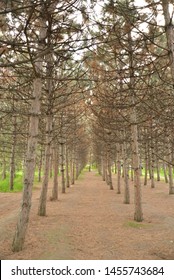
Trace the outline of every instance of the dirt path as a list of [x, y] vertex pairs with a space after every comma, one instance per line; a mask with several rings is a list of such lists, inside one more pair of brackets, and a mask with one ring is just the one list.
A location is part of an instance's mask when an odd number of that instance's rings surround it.
[[[133, 190], [132, 183], [130, 183], [131, 195], [131, 204], [127, 205], [123, 204], [123, 190], [121, 195], [117, 194], [116, 190], [111, 191], [106, 184], [95, 172], [87, 172], [64, 194], [60, 193], [58, 202], [50, 202], [48, 194], [47, 211], [47, 217], [41, 217], [37, 216], [37, 211], [39, 195], [39, 190], [33, 191], [33, 200], [30, 221], [25, 244], [24, 251], [17, 253], [12, 253], [10, 249], [16, 222], [18, 210], [20, 204], [21, 194], [4, 194], [0, 193], [0, 199], [1, 203], [0, 210], [0, 258], [3, 259], [106, 259], [174, 259], [174, 196], [168, 196], [168, 186], [160, 181], [156, 188], [151, 190], [149, 186], [143, 188], [143, 205], [144, 219], [143, 223], [138, 224], [133, 221], [134, 206], [133, 203]], [[116, 179], [114, 175], [114, 183]]]

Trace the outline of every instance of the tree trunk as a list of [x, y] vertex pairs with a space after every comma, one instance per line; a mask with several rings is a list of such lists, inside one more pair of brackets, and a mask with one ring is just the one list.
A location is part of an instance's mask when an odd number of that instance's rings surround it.
[[9, 186], [10, 190], [13, 190], [14, 189], [14, 185], [15, 169], [15, 158], [16, 142], [17, 140], [16, 135], [17, 125], [17, 121], [16, 116], [14, 116], [12, 121], [13, 123], [13, 132], [12, 147], [11, 151], [10, 168], [10, 181]]
[[46, 85], [46, 97], [47, 101], [46, 120], [46, 143], [45, 152], [44, 171], [44, 175], [43, 179], [42, 186], [39, 203], [38, 211], [38, 215], [41, 216], [46, 216], [46, 209], [47, 195], [49, 178], [50, 170], [51, 156], [52, 138], [53, 118], [53, 111], [52, 113], [53, 107], [53, 82], [52, 78], [53, 72], [53, 57], [52, 53], [50, 53], [45, 57], [46, 63], [47, 76]]
[[74, 151], [73, 149], [71, 156], [70, 167], [70, 171], [71, 185], [74, 185], [75, 181], [75, 172], [74, 157]]
[[54, 166], [54, 175], [53, 182], [52, 195], [51, 200], [57, 200], [58, 198], [58, 171], [59, 163], [58, 152], [55, 146], [54, 151], [54, 162], [53, 160]]
[[128, 177], [129, 179], [129, 173], [128, 175], [129, 168], [127, 158], [127, 147], [126, 142], [124, 142], [123, 147], [123, 156], [124, 164], [123, 162], [124, 176], [124, 203], [126, 204], [130, 204], [130, 197], [129, 182]]
[[7, 171], [6, 165], [6, 161], [5, 154], [3, 151], [3, 161], [2, 174], [2, 180], [5, 180], [6, 178], [6, 169]]
[[110, 190], [113, 190], [112, 176], [111, 165], [111, 158], [110, 151], [110, 147], [108, 147], [107, 156], [107, 163], [108, 177], [108, 184], [110, 188]]
[[136, 114], [134, 110], [133, 115], [133, 117], [134, 121], [132, 125], [132, 144], [133, 160], [134, 178], [134, 190], [135, 200], [134, 198], [135, 206], [134, 218], [137, 222], [141, 222], [143, 219], [142, 207], [141, 196], [141, 189], [140, 170], [140, 164], [138, 146], [138, 135], [136, 121]]
[[41, 182], [42, 176], [42, 171], [43, 157], [43, 151], [41, 146], [40, 154], [40, 158], [38, 172], [38, 182]]
[[78, 179], [79, 175], [79, 164], [78, 159], [76, 154], [75, 167], [76, 165], [76, 173], [75, 171], [76, 175], [76, 181]]
[[106, 167], [105, 158], [103, 154], [102, 157], [102, 177], [103, 181], [106, 181], [106, 172], [105, 174]]
[[50, 168], [49, 177], [52, 178], [53, 176], [53, 150], [51, 147], [50, 160]]
[[155, 188], [155, 184], [154, 173], [155, 165], [154, 167], [155, 162], [154, 151], [154, 147], [153, 140], [151, 137], [151, 188]]
[[69, 178], [70, 180], [69, 175], [69, 153], [67, 145], [66, 147], [66, 187], [69, 188], [70, 186], [70, 181]]
[[145, 142], [145, 165], [144, 169], [145, 167], [144, 181], [144, 186], [148, 185], [147, 184], [147, 179], [148, 165], [148, 160], [147, 149], [147, 145]]
[[168, 156], [169, 154], [168, 159], [168, 163], [169, 161], [168, 166], [169, 182], [169, 194], [174, 194], [174, 189], [173, 174], [173, 167], [171, 163], [172, 163], [172, 149], [171, 145], [172, 145], [170, 141], [170, 139], [168, 139]]
[[135, 77], [134, 72], [134, 67], [133, 50], [132, 46], [133, 42], [131, 32], [131, 26], [129, 22], [127, 22], [127, 27], [129, 28], [128, 35], [129, 47], [128, 45], [129, 51], [129, 70], [130, 80], [129, 84], [130, 98], [131, 106], [132, 106], [130, 114], [131, 125], [132, 145], [132, 152], [134, 175], [134, 199], [135, 207], [134, 218], [137, 222], [141, 222], [143, 219], [142, 207], [141, 188], [141, 181], [140, 174], [141, 176], [140, 167], [140, 160], [138, 142], [138, 133], [137, 120], [137, 116], [135, 102], [135, 96], [136, 98], [134, 87], [135, 87], [135, 83], [134, 78]]
[[65, 144], [63, 140], [61, 140], [60, 147], [60, 159], [61, 171], [61, 175], [62, 189], [62, 193], [65, 193], [66, 192], [65, 183], [65, 176], [64, 161], [64, 156], [65, 158], [64, 151], [64, 146]]
[[[18, 219], [17, 225], [14, 237], [12, 246], [12, 250], [15, 252], [21, 251], [23, 247], [25, 239], [26, 232], [28, 224], [31, 205], [32, 188], [34, 179], [35, 163], [36, 154], [36, 150], [38, 138], [38, 128], [40, 108], [40, 101], [42, 85], [42, 78], [35, 78], [33, 85], [33, 98], [31, 106], [31, 112], [29, 132], [28, 146], [27, 151], [25, 163], [24, 179], [24, 183], [23, 194], [20, 213]], [[41, 63], [38, 64], [39, 68], [41, 69]]]
[[117, 194], [121, 194], [121, 167], [120, 152], [120, 146], [121, 145], [117, 144]]
[[174, 87], [174, 31], [172, 21], [173, 13], [171, 18], [170, 16], [169, 7], [170, 2], [171, 3], [173, 3], [168, 0], [162, 0], [163, 14], [164, 14], [166, 29], [165, 27], [166, 33], [167, 43], [169, 51], [168, 54], [169, 54], [170, 64], [171, 73], [173, 84], [173, 89]]
[[46, 208], [47, 194], [49, 177], [50, 163], [51, 149], [52, 123], [52, 117], [50, 114], [48, 117], [47, 115], [46, 132], [46, 141], [45, 154], [44, 171], [44, 175], [42, 185], [41, 193], [39, 202], [38, 213], [39, 216], [46, 216]]
[[165, 181], [165, 183], [168, 183], [168, 178], [166, 168], [166, 164], [163, 160], [163, 169]]

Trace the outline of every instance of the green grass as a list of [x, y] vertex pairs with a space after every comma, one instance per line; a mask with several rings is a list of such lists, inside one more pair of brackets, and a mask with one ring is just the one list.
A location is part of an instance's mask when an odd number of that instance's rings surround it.
[[[159, 172], [160, 176], [160, 179], [163, 180], [165, 179], [164, 174], [164, 172], [161, 168]], [[154, 170], [154, 177], [157, 181], [157, 172], [158, 171]], [[143, 169], [142, 171], [142, 175], [144, 178], [145, 174], [145, 169]], [[149, 171], [148, 173], [148, 179], [149, 177]], [[167, 175], [168, 175], [168, 174], [167, 173]]]
[[[5, 180], [0, 180], [0, 192], [21, 192], [23, 188], [23, 172], [21, 171], [17, 171], [14, 180], [14, 189], [12, 190], [9, 189], [9, 184], [10, 180], [9, 173], [7, 176]], [[38, 174], [36, 171], [35, 176], [34, 183], [37, 184], [38, 182]]]
[[101, 177], [101, 173], [100, 175], [97, 171], [95, 174], [95, 176], [97, 176]]
[[0, 192], [20, 192], [22, 190], [23, 186], [23, 176], [21, 171], [20, 171], [18, 172], [17, 172], [15, 177], [14, 180], [14, 190], [10, 191], [9, 186], [10, 179], [8, 174], [5, 180], [0, 180]]
[[124, 224], [125, 227], [129, 227], [138, 229], [145, 228], [151, 226], [148, 224], [141, 223], [134, 221], [126, 221]]

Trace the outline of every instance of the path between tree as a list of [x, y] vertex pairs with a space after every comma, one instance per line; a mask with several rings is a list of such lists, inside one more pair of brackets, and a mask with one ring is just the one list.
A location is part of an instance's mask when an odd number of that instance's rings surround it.
[[[47, 208], [47, 217], [38, 217], [37, 210], [40, 191], [38, 188], [33, 193], [33, 199], [30, 220], [24, 250], [18, 253], [12, 253], [10, 249], [17, 219], [21, 197], [21, 193], [7, 194], [0, 194], [1, 205], [0, 208], [0, 259], [6, 259], [102, 259], [174, 259], [174, 196], [169, 196], [167, 184], [159, 182], [156, 188], [151, 190], [149, 186], [143, 188], [143, 205], [144, 219], [143, 223], [138, 224], [133, 221], [134, 208], [133, 201], [133, 187], [131, 182], [131, 204], [127, 205], [123, 204], [123, 186], [122, 189], [122, 194], [118, 195], [115, 189], [112, 192], [98, 174], [94, 172], [85, 172], [75, 184], [68, 189], [66, 194], [59, 193], [59, 200], [55, 202], [49, 200], [52, 184], [50, 181]], [[114, 185], [116, 189], [116, 178], [114, 175]]]

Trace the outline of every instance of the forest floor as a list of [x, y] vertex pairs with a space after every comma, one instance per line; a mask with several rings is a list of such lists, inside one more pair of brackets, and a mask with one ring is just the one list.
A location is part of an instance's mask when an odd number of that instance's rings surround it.
[[52, 184], [50, 181], [47, 205], [47, 217], [39, 217], [37, 213], [40, 191], [39, 185], [33, 192], [31, 214], [24, 248], [22, 252], [14, 253], [10, 250], [20, 205], [21, 193], [0, 193], [0, 259], [24, 259], [86, 260], [123, 260], [130, 259], [149, 260], [174, 259], [174, 195], [168, 195], [168, 185], [163, 182], [157, 182], [154, 189], [150, 189], [150, 181], [148, 186], [142, 186], [143, 208], [144, 219], [142, 223], [138, 223], [134, 222], [133, 185], [130, 181], [131, 197], [131, 204], [127, 205], [123, 204], [123, 184], [122, 187], [122, 194], [117, 194], [116, 185], [116, 175], [113, 176], [115, 190], [110, 190], [106, 184], [96, 172], [84, 172], [76, 183], [68, 189], [65, 194], [59, 193], [59, 200], [55, 202], [49, 200]]

